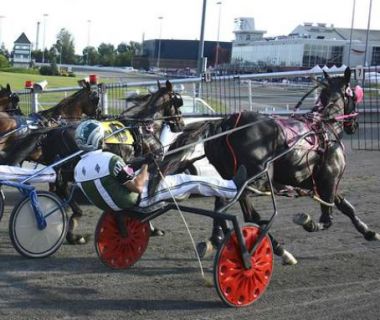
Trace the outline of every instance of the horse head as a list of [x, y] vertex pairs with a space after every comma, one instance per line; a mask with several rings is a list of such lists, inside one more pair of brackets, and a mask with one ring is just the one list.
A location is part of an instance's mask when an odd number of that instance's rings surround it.
[[20, 100], [17, 94], [12, 92], [9, 84], [8, 83], [6, 87], [4, 87], [0, 86], [0, 111], [9, 113], [13, 115], [20, 115], [22, 114], [18, 104]]
[[82, 86], [82, 88], [77, 94], [77, 104], [79, 104], [83, 114], [85, 114], [90, 117], [98, 117], [100, 113], [101, 112], [99, 106], [98, 108], [100, 98], [97, 89], [95, 90], [92, 89], [90, 83], [86, 81], [81, 81], [77, 82]]
[[356, 110], [357, 105], [363, 100], [363, 91], [361, 87], [357, 85], [353, 90], [350, 86], [351, 71], [349, 67], [345, 69], [344, 76], [330, 77], [324, 70], [324, 80], [320, 82], [321, 91], [316, 108], [323, 116], [332, 121], [338, 122], [342, 122], [344, 130], [347, 134], [354, 134], [358, 126], [356, 118], [358, 114]]
[[173, 91], [173, 86], [169, 80], [166, 80], [165, 86], [161, 86], [158, 81], [158, 91], [152, 95], [151, 99], [148, 101], [148, 105], [155, 110], [153, 118], [161, 118], [169, 125], [172, 132], [181, 132], [185, 126], [180, 108], [183, 104], [183, 101], [181, 95]]

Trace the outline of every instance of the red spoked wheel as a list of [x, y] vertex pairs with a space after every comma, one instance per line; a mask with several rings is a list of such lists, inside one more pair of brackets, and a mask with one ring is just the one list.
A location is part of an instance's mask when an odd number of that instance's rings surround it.
[[123, 217], [124, 225], [127, 231], [127, 236], [125, 237], [121, 235], [118, 227], [116, 218], [114, 212], [104, 212], [98, 222], [95, 235], [95, 245], [98, 256], [105, 265], [114, 269], [125, 269], [131, 266], [141, 258], [148, 245], [150, 234], [150, 229], [149, 222], [142, 223], [138, 219], [129, 217], [126, 215]]
[[[225, 240], [218, 251], [214, 263], [214, 279], [216, 288], [219, 295], [223, 302], [232, 307], [242, 307], [250, 305], [260, 297], [266, 289], [270, 281], [273, 269], [273, 250], [269, 236], [264, 237], [259, 246], [251, 258], [252, 268], [248, 270], [244, 268], [240, 252], [240, 248], [234, 230]], [[260, 232], [259, 227], [252, 225], [242, 227], [242, 232], [248, 251], [252, 248]]]

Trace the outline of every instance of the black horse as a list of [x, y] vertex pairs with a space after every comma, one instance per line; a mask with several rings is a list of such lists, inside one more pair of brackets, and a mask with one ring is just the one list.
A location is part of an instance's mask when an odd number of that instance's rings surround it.
[[[173, 132], [178, 132], [182, 131], [184, 124], [181, 116], [180, 107], [183, 103], [179, 95], [174, 94], [171, 83], [168, 80], [165, 87], [159, 87], [158, 91], [147, 98], [143, 99], [143, 103], [138, 103], [128, 109], [119, 116], [117, 120], [105, 121], [106, 127], [106, 135], [108, 135], [107, 128], [112, 131], [117, 130], [122, 127], [126, 127], [130, 128], [125, 136], [123, 131], [114, 137], [121, 140], [114, 143], [112, 138], [106, 139], [104, 149], [119, 155], [127, 162], [144, 154], [151, 153], [158, 154], [163, 153], [163, 147], [160, 142], [159, 137], [164, 122], [169, 124]], [[33, 159], [34, 161], [45, 165], [49, 165], [78, 151], [74, 137], [76, 128], [78, 123], [62, 128], [56, 128], [48, 133], [37, 150], [38, 157]], [[73, 182], [73, 171], [76, 164], [79, 160], [79, 157], [60, 167], [55, 192], [62, 198], [67, 199], [70, 192], [69, 183]], [[77, 202], [73, 199], [70, 203], [73, 213], [70, 218], [67, 237], [67, 241], [72, 244], [86, 244], [88, 237], [74, 233], [75, 230], [83, 213]], [[128, 142], [128, 135], [132, 139]]]
[[[356, 116], [356, 97], [349, 85], [352, 70], [347, 68], [343, 76], [330, 78], [325, 72], [325, 79], [319, 82], [320, 95], [313, 110], [309, 113], [288, 118], [273, 117], [252, 112], [243, 112], [219, 120], [190, 124], [169, 149], [173, 150], [181, 146], [236, 128], [235, 132], [204, 142], [205, 153], [211, 164], [213, 164], [224, 179], [231, 179], [240, 165], [244, 165], [251, 177], [263, 171], [267, 162], [286, 151], [295, 143], [298, 144], [283, 156], [274, 161], [268, 173], [279, 193], [285, 186], [290, 186], [300, 194], [313, 194], [315, 199], [319, 200], [322, 212], [318, 224], [307, 214], [295, 215], [294, 222], [303, 226], [305, 230], [311, 232], [328, 229], [332, 224], [332, 210], [334, 205], [344, 214], [349, 217], [357, 230], [368, 240], [380, 240], [379, 234], [369, 229], [356, 214], [354, 208], [337, 190], [346, 165], [344, 149], [342, 142], [343, 131], [352, 135], [357, 127]], [[265, 224], [251, 202], [248, 191], [244, 191], [240, 199], [240, 203], [246, 222]], [[220, 230], [227, 231], [225, 222], [215, 220], [212, 237], [200, 247], [206, 248], [206, 244], [211, 244], [215, 247], [222, 241], [223, 235]], [[183, 150], [166, 158], [162, 166], [162, 171], [176, 166], [187, 151]], [[275, 254], [282, 256], [285, 250], [271, 237]], [[298, 131], [300, 135], [308, 132], [312, 134], [297, 142], [297, 137], [289, 135], [289, 128], [292, 133]], [[268, 184], [264, 181], [256, 181], [254, 187], [260, 191], [265, 191]], [[216, 209], [221, 207], [226, 203], [221, 199], [216, 199]]]

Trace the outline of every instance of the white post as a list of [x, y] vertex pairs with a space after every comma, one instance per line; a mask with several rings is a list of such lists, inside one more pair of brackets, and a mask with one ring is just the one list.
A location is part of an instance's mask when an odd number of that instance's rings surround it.
[[248, 82], [248, 89], [249, 101], [250, 111], [253, 111], [252, 93], [252, 84], [251, 80], [246, 81]]
[[34, 112], [34, 113], [38, 112], [38, 103], [39, 105], [38, 100], [38, 93], [35, 93], [32, 89], [31, 94], [31, 104], [32, 112]]
[[107, 115], [109, 111], [108, 108], [108, 97], [107, 88], [105, 84], [104, 83], [100, 83], [102, 84], [99, 84], [99, 88], [100, 100], [102, 109], [102, 113], [106, 115]]
[[108, 115], [109, 110], [108, 109], [108, 94], [105, 90], [105, 92], [102, 92], [101, 97], [102, 108], [102, 112], [106, 115]]

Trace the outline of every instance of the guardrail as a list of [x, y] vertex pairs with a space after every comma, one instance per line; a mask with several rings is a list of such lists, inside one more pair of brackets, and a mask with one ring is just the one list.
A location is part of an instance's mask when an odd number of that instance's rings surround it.
[[[176, 79], [171, 80], [176, 90], [193, 97], [199, 97], [214, 108], [217, 113], [226, 114], [242, 110], [261, 111], [275, 113], [292, 109], [297, 102], [312, 85], [311, 81], [305, 81], [311, 77], [322, 77], [323, 73], [319, 71], [309, 71], [298, 71], [235, 75], [212, 77], [208, 75], [196, 78]], [[99, 91], [101, 106], [105, 114], [118, 114], [127, 107], [126, 98], [132, 92], [136, 91], [145, 92], [157, 86], [157, 79], [148, 81], [124, 82], [94, 85], [93, 89]], [[72, 93], [80, 89], [80, 86], [48, 89], [38, 92], [32, 89], [16, 92], [23, 97], [21, 102], [31, 108], [30, 112], [36, 112], [43, 108], [55, 105], [62, 97]], [[376, 104], [380, 93], [380, 86], [367, 86], [364, 91], [376, 94]], [[314, 102], [314, 96], [306, 98], [304, 108], [310, 108]], [[378, 70], [377, 66], [363, 69], [367, 72], [372, 72]], [[341, 74], [344, 71], [332, 71], [330, 75]], [[373, 102], [369, 107], [373, 108]]]

